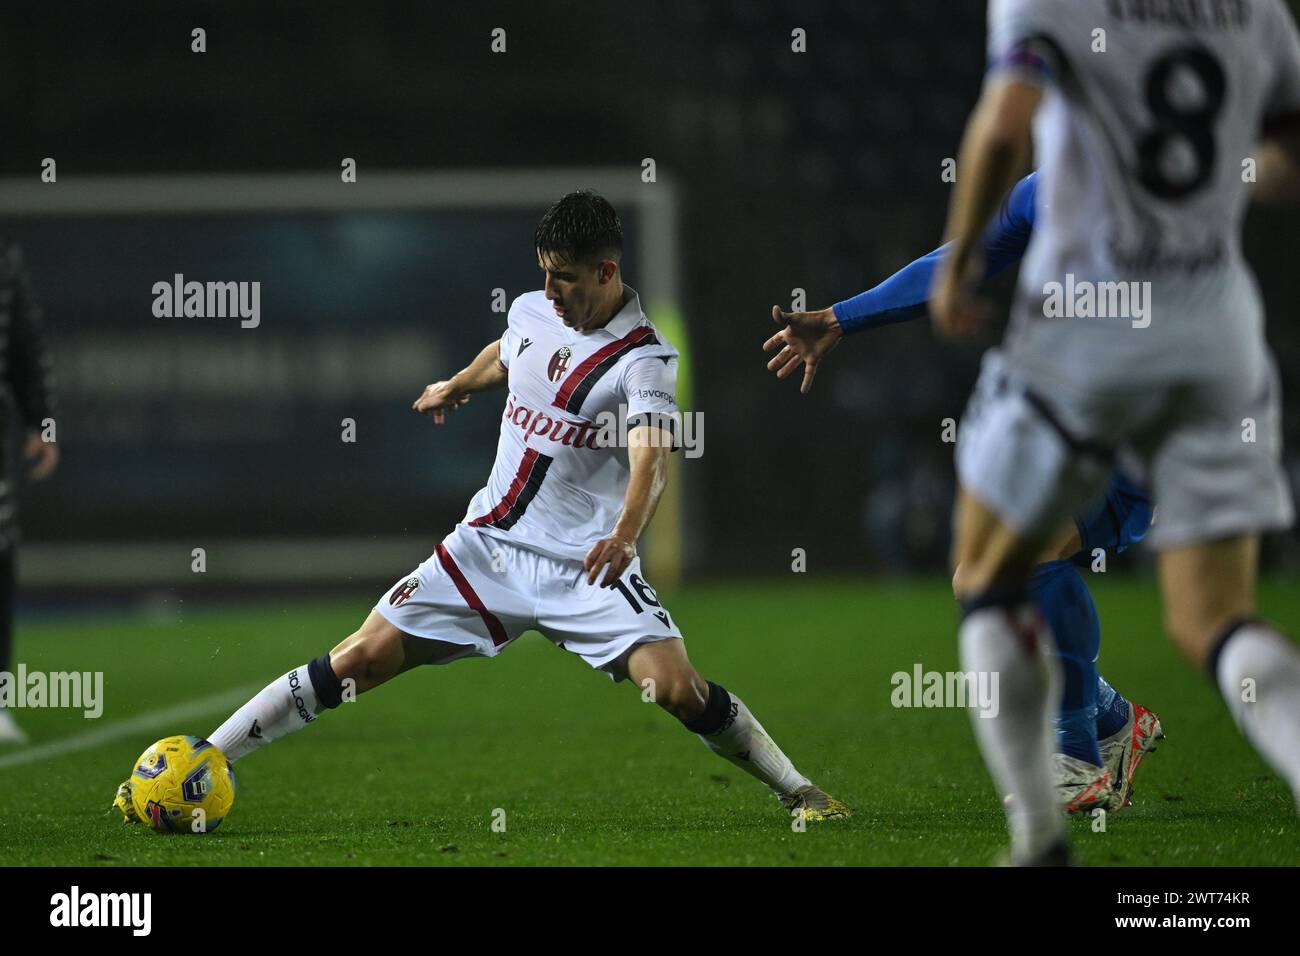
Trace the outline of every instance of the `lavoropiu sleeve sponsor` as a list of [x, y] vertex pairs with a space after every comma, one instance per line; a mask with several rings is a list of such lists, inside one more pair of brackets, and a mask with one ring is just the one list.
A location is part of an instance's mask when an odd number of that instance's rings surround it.
[[626, 402], [626, 419], [628, 430], [643, 425], [657, 426], [666, 430], [673, 436], [675, 446], [680, 440], [681, 417], [676, 400], [676, 386], [678, 359], [674, 356], [650, 356], [629, 363], [622, 379]]

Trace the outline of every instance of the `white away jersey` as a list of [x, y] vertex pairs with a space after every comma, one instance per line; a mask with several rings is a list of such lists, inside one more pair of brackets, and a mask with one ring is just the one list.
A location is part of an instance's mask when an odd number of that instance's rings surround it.
[[[1240, 249], [1240, 227], [1250, 186], [1245, 175], [1263, 130], [1300, 119], [1300, 45], [1294, 21], [1280, 0], [990, 0], [989, 51], [994, 75], [1008, 71], [1045, 86], [1045, 97], [1034, 124], [1039, 174], [1035, 234], [1021, 271], [1020, 304], [1010, 343], [1026, 353], [1026, 366], [1050, 364], [1053, 352], [1069, 351], [1093, 375], [1115, 362], [1116, 374], [1194, 372], [1217, 361], [1216, 348], [1233, 336], [1259, 345], [1258, 355], [1243, 350], [1233, 360], [1262, 371], [1262, 314], [1258, 294]], [[1066, 322], [1042, 321], [1045, 291], [1051, 284], [1150, 281], [1149, 311], [1133, 334], [1131, 323]], [[1110, 334], [1127, 326], [1131, 334]]]
[[610, 533], [621, 511], [630, 473], [626, 447], [618, 438], [619, 425], [659, 424], [677, 436], [680, 418], [675, 398], [678, 352], [644, 317], [637, 292], [624, 284], [626, 304], [604, 328], [581, 333], [565, 326], [541, 290], [515, 298], [508, 313], [508, 327], [500, 341], [500, 361], [508, 368], [508, 395], [502, 419], [496, 459], [487, 484], [473, 497], [463, 522], [482, 532], [555, 557], [582, 560], [596, 542]]

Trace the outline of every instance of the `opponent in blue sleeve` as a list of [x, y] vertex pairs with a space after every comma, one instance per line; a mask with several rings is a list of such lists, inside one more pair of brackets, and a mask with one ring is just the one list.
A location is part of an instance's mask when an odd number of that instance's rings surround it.
[[[852, 334], [867, 329], [922, 317], [926, 314], [926, 303], [936, 268], [944, 253], [946, 245], [911, 263], [874, 288], [836, 304], [831, 308], [843, 334]], [[1031, 173], [1014, 187], [985, 236], [985, 279], [990, 278], [1020, 260], [1027, 247], [1033, 229], [1037, 173]]]
[[[1144, 536], [1154, 514], [1148, 493], [1117, 472], [1102, 496], [1074, 517], [1074, 522], [1045, 553], [1032, 581], [1032, 595], [1054, 634], [1065, 678], [1062, 701], [1056, 720], [1058, 742], [1057, 783], [1067, 810], [1103, 805], [1116, 810], [1130, 802], [1134, 773], [1144, 756], [1164, 734], [1158, 716], [1140, 705], [1129, 703], [1095, 670], [1100, 647], [1100, 624], [1093, 599], [1075, 564], [1089, 565], [1097, 551], [1121, 551]], [[782, 379], [803, 365], [802, 392], [808, 393], [819, 363], [844, 335], [925, 316], [931, 282], [946, 247], [942, 247], [908, 265], [872, 289], [819, 311], [787, 313], [774, 306], [773, 318], [784, 327], [764, 344], [765, 351], [781, 348], [767, 366]], [[1036, 214], [1036, 173], [1032, 173], [1015, 185], [984, 238], [985, 278], [990, 278], [1020, 260], [1029, 244]], [[1098, 802], [1098, 789], [1111, 792]]]
[[1104, 767], [1111, 777], [1111, 809], [1123, 808], [1131, 799], [1133, 778], [1139, 764], [1164, 734], [1158, 716], [1140, 705], [1128, 702], [1095, 669], [1100, 649], [1100, 621], [1080, 567], [1090, 567], [1104, 551], [1120, 552], [1144, 537], [1154, 514], [1148, 493], [1117, 471], [1102, 494], [1075, 516], [1057, 544], [1044, 555], [1031, 580], [1031, 595], [1053, 631], [1064, 678], [1061, 704], [1056, 717], [1058, 784], [1068, 806], [1076, 789], [1099, 776], [1086, 768]]

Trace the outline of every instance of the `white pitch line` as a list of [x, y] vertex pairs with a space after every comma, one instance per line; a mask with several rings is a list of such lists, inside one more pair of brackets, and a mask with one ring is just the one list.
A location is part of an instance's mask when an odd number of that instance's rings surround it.
[[176, 725], [204, 714], [236, 707], [247, 701], [260, 687], [253, 685], [243, 688], [233, 689], [166, 708], [148, 712], [75, 735], [0, 756], [0, 769], [37, 762], [87, 749], [126, 737]]

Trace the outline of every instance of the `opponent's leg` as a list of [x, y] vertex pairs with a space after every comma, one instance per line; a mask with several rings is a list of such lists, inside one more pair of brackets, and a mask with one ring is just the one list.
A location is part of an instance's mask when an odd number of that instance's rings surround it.
[[1031, 597], [1044, 616], [1056, 642], [1056, 652], [1062, 664], [1063, 693], [1056, 719], [1057, 751], [1100, 768], [1102, 762], [1096, 734], [1097, 674], [1095, 663], [1100, 649], [1100, 628], [1097, 613], [1089, 591], [1072, 564], [1067, 561], [1055, 561], [1038, 566], [1031, 582]]
[[1098, 671], [1096, 681], [1096, 702], [1095, 731], [1098, 738], [1108, 738], [1122, 730], [1128, 722], [1131, 714], [1131, 703], [1103, 678]]
[[1123, 804], [1114, 788], [1114, 775], [1104, 762], [1096, 732], [1097, 659], [1100, 647], [1100, 626], [1096, 608], [1085, 582], [1070, 561], [1057, 560], [1038, 565], [1031, 583], [1031, 597], [1045, 618], [1055, 642], [1052, 651], [1059, 661], [1063, 686], [1055, 718], [1056, 751], [1053, 757], [1054, 780], [1060, 801], [1068, 812], [1089, 812], [1096, 808], [1119, 809]]
[[[1115, 812], [1130, 803], [1136, 774], [1145, 757], [1165, 735], [1157, 714], [1127, 701], [1097, 674], [1096, 663], [1100, 647], [1100, 620], [1084, 580], [1070, 563], [1059, 562], [1061, 569], [1044, 579], [1045, 565], [1035, 575], [1034, 594], [1051, 627], [1062, 663], [1064, 690], [1057, 719], [1057, 785], [1068, 809], [1086, 810], [1099, 805]], [[1103, 768], [1108, 778], [1108, 788], [1096, 785]]]
[[1079, 557], [1099, 550], [1120, 549], [1144, 537], [1154, 514], [1149, 494], [1117, 470], [1106, 489], [1089, 507], [1077, 512], [1041, 559], [1031, 584], [1033, 598], [1049, 622], [1063, 666], [1062, 706], [1057, 716], [1057, 783], [1068, 808], [1087, 792], [1103, 771], [1110, 776], [1109, 808], [1118, 810], [1129, 803], [1135, 774], [1146, 753], [1155, 750], [1155, 742], [1164, 736], [1158, 716], [1138, 705], [1131, 706], [1095, 670], [1100, 648], [1100, 622], [1084, 576], [1074, 568]]
[[636, 645], [629, 653], [626, 662], [627, 673], [639, 690], [652, 689], [655, 701], [697, 735], [711, 750], [766, 784], [792, 812], [798, 813], [809, 821], [850, 815], [848, 808], [813, 785], [796, 768], [739, 697], [700, 676], [687, 657], [683, 640], [669, 639]]
[[271, 683], [238, 710], [208, 737], [232, 762], [286, 734], [307, 726], [326, 710], [335, 708], [347, 697], [369, 691], [410, 668], [464, 652], [465, 647], [406, 635], [376, 611], [372, 611], [360, 628], [337, 645], [331, 652], [291, 671]]
[[1276, 629], [1255, 617], [1254, 599], [1258, 558], [1258, 536], [1246, 535], [1162, 550], [1159, 557], [1159, 573], [1168, 633], [1181, 651], [1215, 680], [1237, 724], [1256, 749], [1288, 783], [1300, 802], [1300, 648]]
[[[1068, 812], [1083, 812], [1098, 806], [1110, 806], [1116, 802], [1110, 786], [1115, 774], [1105, 765], [1096, 734], [1095, 701], [1098, 680], [1095, 665], [1101, 639], [1097, 611], [1085, 584], [1071, 562], [1058, 557], [1078, 551], [1078, 533], [1073, 530], [1041, 555], [1030, 584], [1030, 597], [1046, 621], [1055, 642], [1045, 650], [1060, 661], [1062, 690], [1055, 715], [1056, 751], [1052, 758], [1054, 779], [1060, 801]], [[954, 595], [962, 593], [964, 572], [960, 563], [953, 578]], [[1013, 799], [1004, 794], [1004, 800], [1009, 806]]]
[[1050, 657], [1051, 632], [1029, 598], [1028, 580], [1044, 542], [1020, 538], [965, 489], [958, 490], [954, 560], [964, 570], [956, 588], [965, 614], [959, 630], [960, 659], [965, 672], [999, 674], [999, 706], [992, 716], [971, 711], [977, 742], [1000, 793], [1008, 795], [1007, 812], [1014, 860], [1023, 863], [1065, 862], [1064, 824], [1053, 782], [1054, 737], [1052, 720], [1059, 694], [1054, 657]]
[[[1100, 644], [1100, 620], [1084, 579], [1069, 561], [1053, 560], [1039, 564], [1031, 584], [1031, 597], [1046, 619], [1055, 641], [1054, 653], [1061, 661], [1063, 689], [1055, 721], [1056, 733], [1055, 782], [1063, 804], [1070, 811], [1086, 811], [1099, 805], [1116, 811], [1130, 804], [1136, 773], [1146, 754], [1154, 751], [1165, 732], [1156, 713], [1126, 700], [1095, 670]], [[1101, 775], [1109, 775], [1109, 792]]]

